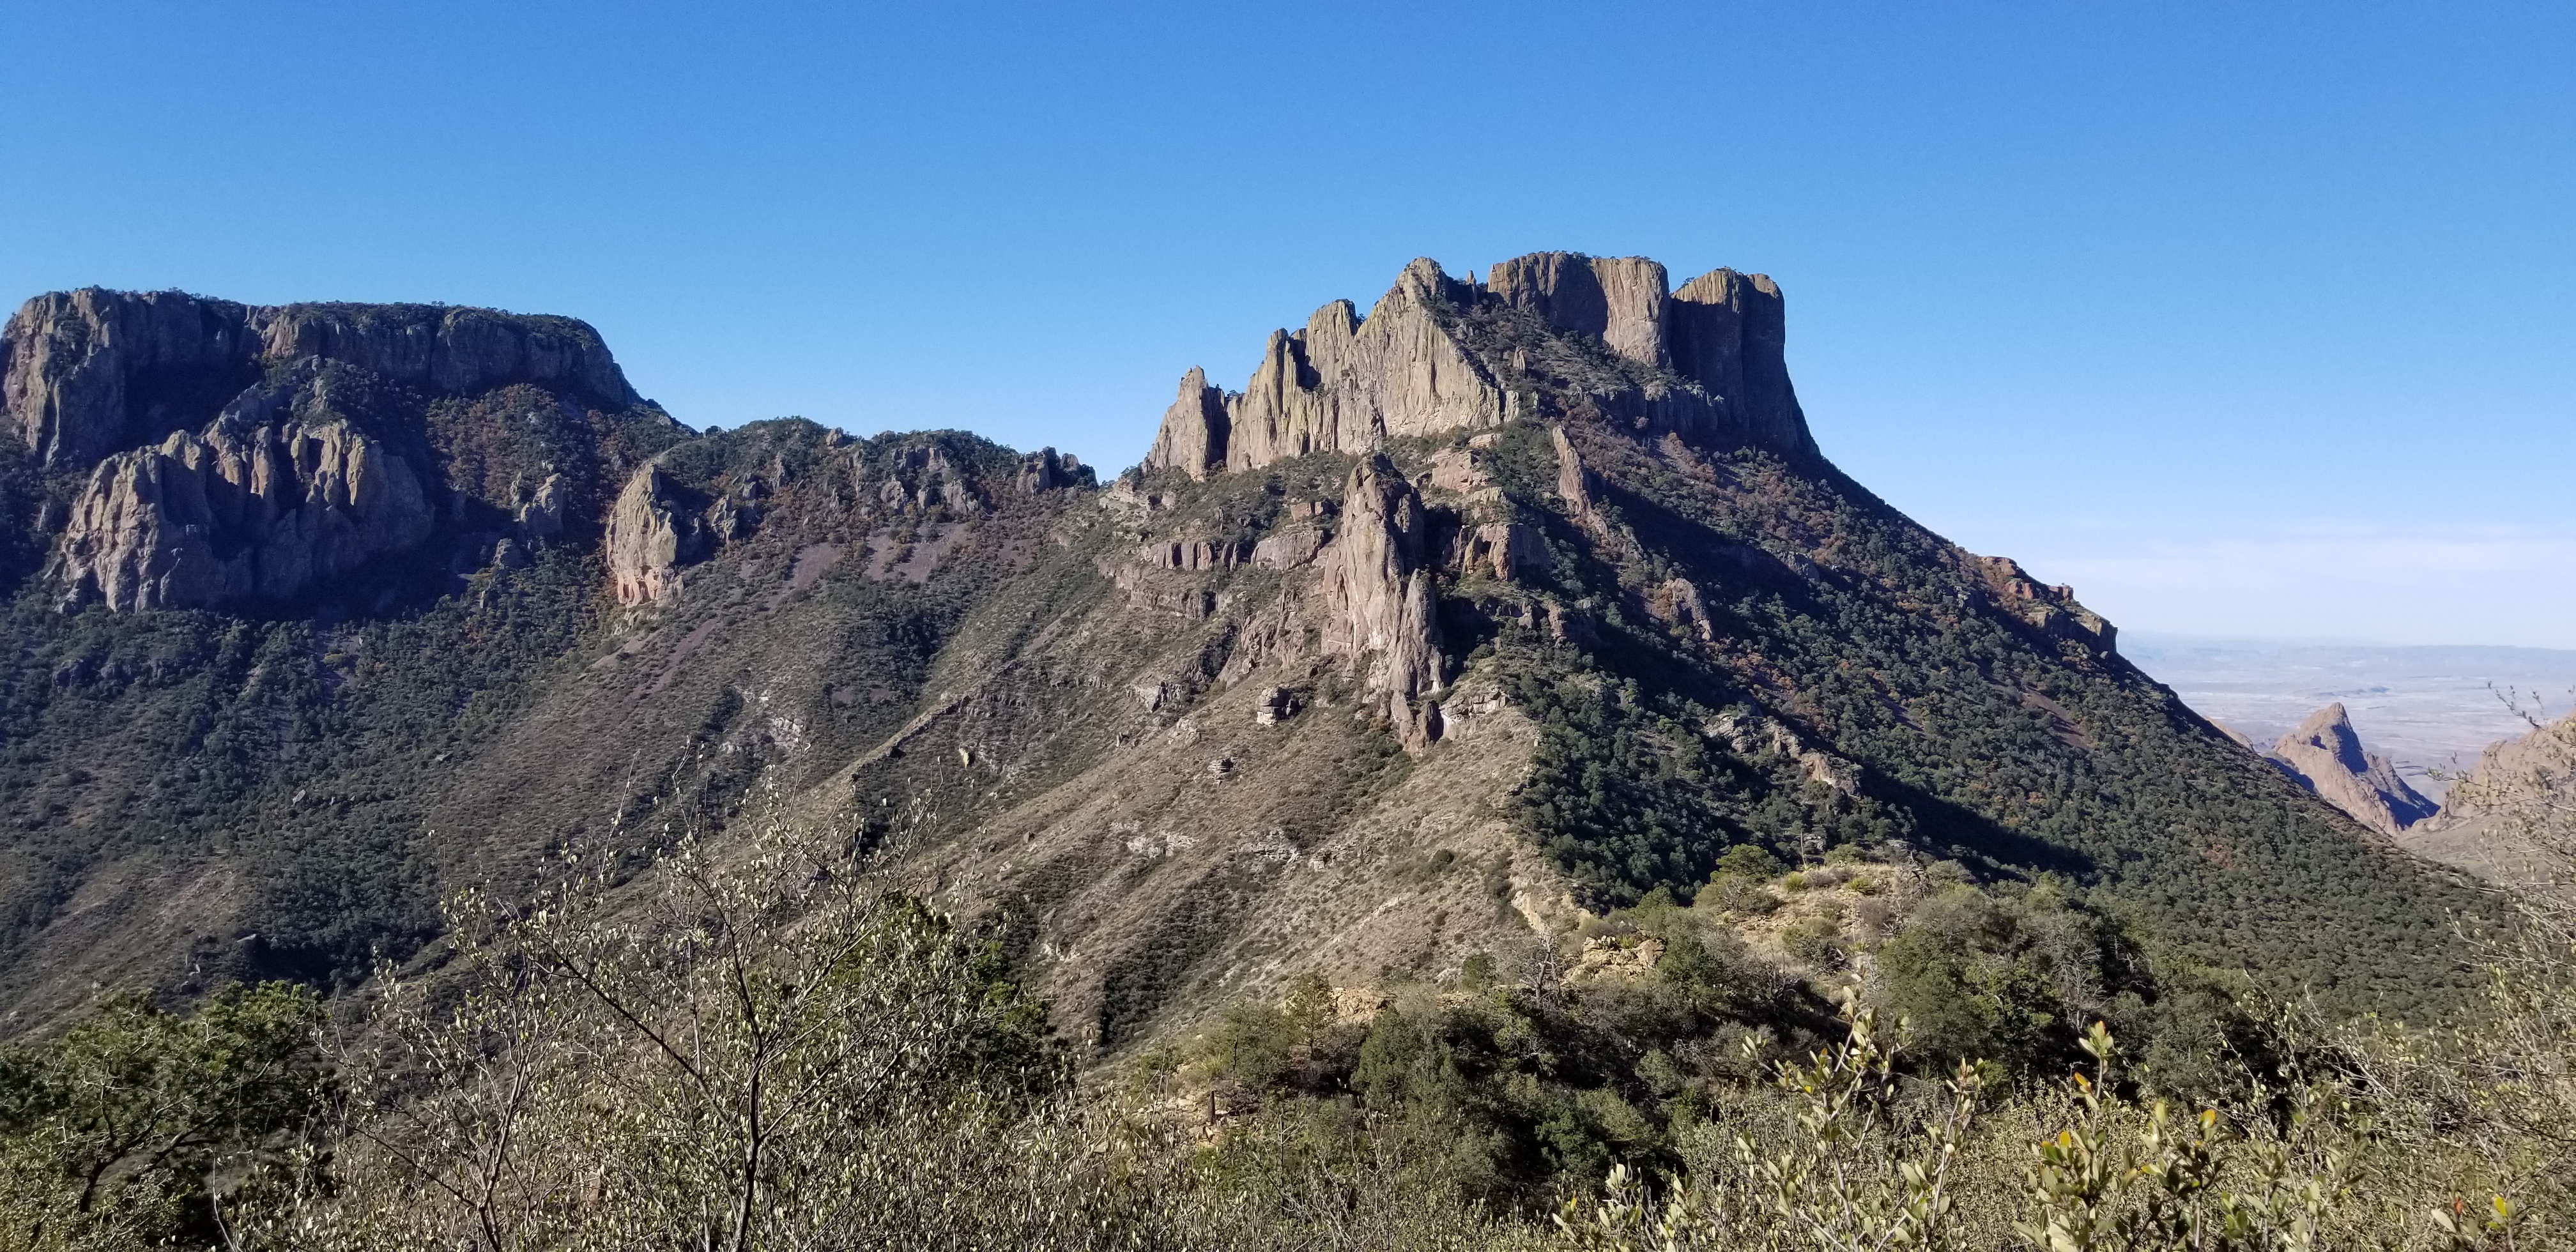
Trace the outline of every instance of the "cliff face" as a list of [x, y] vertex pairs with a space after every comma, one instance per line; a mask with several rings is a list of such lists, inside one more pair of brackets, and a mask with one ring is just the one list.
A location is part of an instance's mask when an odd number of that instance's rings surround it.
[[[1286, 457], [1322, 451], [1368, 452], [1391, 440], [1492, 427], [1511, 417], [1562, 418], [1570, 405], [1631, 421], [1642, 434], [1676, 433], [1703, 447], [1755, 447], [1802, 458], [1816, 452], [1787, 375], [1782, 300], [1770, 279], [1718, 269], [1670, 292], [1664, 267], [1650, 260], [1539, 252], [1497, 263], [1483, 284], [1453, 280], [1430, 260], [1414, 260], [1363, 321], [1347, 300], [1324, 305], [1300, 331], [1274, 331], [1243, 393], [1226, 394], [1209, 387], [1198, 368], [1187, 374], [1145, 464], [1203, 476], [1217, 469], [1246, 472]], [[1583, 343], [1603, 349], [1608, 361], [1585, 359]]]
[[53, 571], [69, 601], [95, 599], [117, 610], [217, 604], [256, 596], [288, 600], [316, 581], [349, 573], [379, 554], [407, 550], [427, 539], [437, 518], [429, 486], [436, 472], [423, 456], [396, 452], [333, 408], [329, 371], [309, 369], [279, 391], [255, 388], [201, 433], [173, 432], [157, 447], [115, 454], [100, 462], [70, 510]]
[[[558, 535], [582, 485], [548, 464], [532, 464], [506, 498], [479, 499], [493, 484], [448, 481], [457, 454], [481, 459], [457, 439], [503, 392], [534, 394], [516, 423], [588, 425], [588, 412], [635, 413], [645, 408], [594, 331], [577, 321], [444, 306], [321, 304], [260, 307], [170, 293], [125, 293], [87, 289], [30, 299], [0, 333], [6, 420], [41, 470], [87, 476], [65, 509], [49, 575], [66, 605], [96, 601], [116, 610], [215, 605], [247, 599], [290, 600], [385, 555], [417, 550], [443, 522], [465, 523], [471, 502], [508, 512], [514, 543]], [[557, 435], [592, 445], [596, 431]]]
[[194, 425], [258, 377], [263, 338], [246, 306], [170, 293], [123, 293], [91, 288], [29, 299], [0, 330], [0, 356], [5, 356], [5, 381], [0, 381], [0, 401], [21, 445], [46, 467], [85, 468], [109, 453]]

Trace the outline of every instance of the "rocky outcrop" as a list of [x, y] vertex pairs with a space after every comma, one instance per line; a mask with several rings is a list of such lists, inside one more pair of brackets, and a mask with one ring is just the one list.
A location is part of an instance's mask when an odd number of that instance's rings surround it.
[[1310, 526], [1300, 526], [1279, 531], [1263, 537], [1254, 547], [1253, 562], [1257, 567], [1275, 570], [1288, 570], [1302, 567], [1314, 559], [1326, 546], [1327, 536], [1320, 530]]
[[682, 588], [682, 567], [699, 559], [706, 544], [706, 534], [697, 515], [680, 496], [677, 486], [657, 464], [644, 467], [630, 481], [609, 513], [604, 551], [614, 594], [622, 606], [664, 602]]
[[[956, 463], [936, 444], [916, 444], [901, 448], [875, 465], [854, 461], [852, 471], [864, 497], [872, 495], [878, 507], [887, 513], [909, 517], [921, 517], [943, 512], [953, 519], [981, 515], [990, 503], [966, 467]], [[870, 482], [871, 473], [882, 473], [882, 478]], [[1023, 486], [1028, 483], [1024, 467]]]
[[[1253, 469], [1313, 451], [1371, 451], [1385, 440], [1500, 424], [1540, 390], [1571, 388], [1595, 414], [1650, 438], [1672, 435], [1703, 446], [1763, 448], [1796, 459], [1818, 455], [1786, 373], [1784, 305], [1769, 278], [1720, 268], [1669, 292], [1665, 268], [1653, 260], [1550, 252], [1516, 257], [1493, 266], [1484, 284], [1452, 280], [1431, 260], [1414, 260], [1364, 320], [1347, 300], [1318, 308], [1302, 329], [1274, 331], [1243, 393], [1222, 394], [1195, 368], [1185, 375], [1145, 464], [1197, 476]], [[1552, 362], [1533, 360], [1528, 322], [1560, 343]], [[1626, 364], [1611, 367], [1562, 341], [1595, 340]]]
[[1206, 383], [1203, 369], [1193, 367], [1182, 378], [1176, 400], [1167, 410], [1145, 462], [1148, 467], [1180, 470], [1196, 480], [1224, 467], [1230, 423], [1227, 400], [1221, 390]]
[[1791, 455], [1815, 455], [1815, 447], [1785, 364], [1785, 306], [1779, 287], [1765, 275], [1746, 275], [1722, 267], [1684, 283], [1666, 306], [1666, 352], [1674, 370], [1725, 400], [1731, 437], [1747, 446], [1761, 447]]
[[1973, 571], [1980, 575], [1994, 604], [2047, 637], [2076, 642], [2106, 654], [2116, 651], [2117, 627], [2076, 601], [2069, 585], [2040, 585], [2009, 557], [1967, 557]]
[[77, 468], [92, 465], [108, 454], [196, 426], [259, 376], [261, 337], [246, 306], [175, 293], [122, 293], [90, 288], [29, 299], [0, 330], [0, 403], [19, 443], [43, 466]]
[[1550, 428], [1550, 435], [1558, 466], [1556, 490], [1565, 507], [1568, 517], [1580, 524], [1590, 525], [1595, 521], [1594, 492], [1594, 478], [1561, 425]]
[[2406, 828], [2397, 842], [2411, 852], [2479, 875], [2492, 881], [2542, 892], [2561, 891], [2576, 873], [2576, 827], [2571, 827], [2570, 814], [2576, 814], [2576, 715], [2536, 727], [2523, 736], [2490, 745], [2467, 775], [2452, 784], [2438, 813]]
[[1645, 258], [1595, 258], [1573, 253], [1535, 253], [1496, 264], [1487, 275], [1490, 297], [1505, 304], [1529, 308], [1562, 331], [1596, 337], [1620, 356], [1650, 367], [1672, 363], [1666, 347], [1667, 273], [1661, 264]]
[[1456, 533], [1454, 567], [1462, 573], [1480, 573], [1502, 581], [1517, 581], [1524, 571], [1547, 568], [1552, 560], [1539, 527], [1519, 522], [1492, 522], [1463, 528]]
[[[91, 288], [30, 299], [0, 330], [0, 424], [42, 469], [88, 477], [64, 510], [50, 569], [65, 605], [95, 601], [120, 610], [291, 598], [380, 556], [417, 547], [480, 501], [485, 551], [509, 531], [513, 561], [599, 503], [595, 461], [583, 454], [559, 471], [542, 434], [527, 434], [516, 418], [496, 440], [488, 405], [529, 405], [529, 424], [567, 423], [575, 439], [595, 439], [599, 411], [614, 424], [644, 414], [677, 428], [638, 398], [593, 329], [576, 320], [433, 305], [302, 304], [266, 308], [169, 292], [125, 293]], [[440, 428], [428, 410], [451, 398], [464, 403]], [[628, 426], [654, 448], [662, 430]], [[444, 471], [457, 464], [475, 467], [453, 484]], [[488, 469], [522, 456], [515, 473]]]
[[307, 368], [282, 388], [254, 388], [200, 434], [173, 432], [157, 447], [115, 454], [98, 464], [72, 507], [51, 570], [68, 604], [96, 600], [118, 610], [211, 605], [247, 597], [294, 598], [319, 581], [349, 573], [380, 554], [413, 548], [427, 538], [438, 520], [434, 471], [419, 451], [399, 452], [336, 410], [331, 389], [338, 371]]
[[1342, 526], [1326, 556], [1324, 591], [1327, 620], [1323, 642], [1327, 652], [1365, 663], [1367, 686], [1412, 743], [1436, 737], [1437, 727], [1413, 702], [1440, 686], [1446, 661], [1440, 651], [1434, 577], [1425, 560], [1430, 522], [1413, 487], [1383, 455], [1371, 455], [1356, 465], [1344, 489]]
[[1466, 289], [1448, 278], [1433, 261], [1414, 260], [1363, 321], [1349, 301], [1335, 301], [1317, 310], [1301, 332], [1274, 331], [1245, 391], [1238, 395], [1215, 394], [1197, 368], [1186, 374], [1145, 464], [1202, 476], [1217, 469], [1244, 470], [1315, 451], [1371, 451], [1385, 439], [1501, 423], [1505, 414], [1505, 396], [1444, 320], [1444, 313]]
[[522, 494], [515, 492], [514, 524], [522, 539], [550, 538], [563, 533], [569, 501], [569, 484], [562, 474], [549, 475], [531, 491]]
[[2391, 761], [2365, 750], [2339, 701], [2322, 708], [2274, 744], [2267, 756], [2302, 785], [2364, 825], [2392, 837], [2435, 813], [2436, 806], [2403, 782]]
[[1071, 454], [1058, 454], [1054, 448], [1046, 447], [1023, 459], [1017, 482], [1019, 489], [1025, 494], [1036, 495], [1063, 488], [1092, 485], [1095, 476]]
[[1705, 643], [1715, 638], [1714, 627], [1697, 586], [1687, 579], [1676, 577], [1667, 580], [1651, 592], [1647, 599], [1650, 615]]
[[465, 395], [523, 382], [620, 409], [641, 403], [595, 330], [573, 319], [434, 305], [305, 304], [264, 308], [170, 292], [128, 293], [91, 288], [31, 298], [0, 330], [0, 402], [19, 442], [42, 466], [77, 469], [179, 430], [194, 429], [272, 367], [312, 359], [344, 364], [434, 394]]

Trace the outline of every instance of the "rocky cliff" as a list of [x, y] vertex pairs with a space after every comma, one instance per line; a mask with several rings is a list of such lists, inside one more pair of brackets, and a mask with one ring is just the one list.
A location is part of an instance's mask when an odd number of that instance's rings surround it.
[[388, 554], [418, 550], [442, 526], [484, 521], [471, 504], [506, 511], [514, 544], [560, 534], [573, 496], [598, 487], [536, 462], [499, 494], [494, 483], [451, 481], [451, 470], [486, 459], [474, 438], [500, 407], [521, 409], [504, 420], [543, 427], [584, 462], [598, 443], [592, 413], [613, 425], [637, 414], [647, 443], [673, 426], [636, 396], [598, 335], [579, 321], [446, 306], [321, 304], [260, 307], [182, 295], [85, 290], [30, 299], [0, 332], [5, 419], [40, 471], [85, 477], [42, 522], [62, 526], [49, 574], [66, 605], [95, 601], [117, 610], [292, 599]]
[[1483, 283], [1451, 279], [1434, 261], [1414, 260], [1363, 321], [1348, 300], [1325, 304], [1300, 331], [1274, 331], [1243, 392], [1228, 394], [1209, 386], [1198, 368], [1186, 374], [1145, 464], [1192, 473], [1255, 470], [1280, 458], [1324, 451], [1367, 451], [1395, 439], [1493, 427], [1514, 416], [1542, 420], [1580, 410], [1626, 421], [1643, 434], [1675, 433], [1701, 446], [1761, 448], [1792, 457], [1816, 452], [1786, 371], [1784, 320], [1779, 290], [1768, 278], [1720, 268], [1670, 292], [1664, 267], [1644, 258], [1593, 258], [1571, 253], [1537, 253], [1497, 263]]
[[2391, 838], [2434, 814], [2436, 806], [2405, 783], [2390, 760], [2366, 751], [2339, 701], [2316, 711], [2301, 725], [2275, 742], [2267, 755], [2306, 788], [2367, 827]]

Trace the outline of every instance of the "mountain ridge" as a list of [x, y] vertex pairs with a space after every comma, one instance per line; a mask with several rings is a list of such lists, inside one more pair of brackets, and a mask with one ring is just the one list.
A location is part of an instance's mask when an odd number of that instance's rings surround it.
[[[113, 428], [160, 445], [103, 450], [97, 465], [177, 464], [256, 423], [228, 400], [69, 423], [20, 408], [19, 508], [50, 556], [14, 589], [8, 858], [29, 870], [7, 910], [12, 995], [62, 1012], [98, 983], [143, 978], [174, 989], [279, 973], [331, 982], [435, 940], [435, 898], [463, 881], [525, 882], [567, 843], [632, 847], [780, 813], [834, 831], [1001, 943], [1073, 1036], [1118, 1049], [1307, 972], [1350, 986], [1435, 975], [1623, 904], [1694, 895], [1733, 846], [1811, 861], [1840, 846], [1949, 862], [1977, 878], [2066, 877], [2139, 911], [2173, 953], [2356, 1008], [2417, 1012], [2456, 993], [2445, 915], [2474, 903], [2453, 880], [2384, 846], [2225, 738], [2118, 656], [2116, 630], [2063, 589], [1925, 532], [1822, 459], [1787, 380], [1777, 285], [1722, 269], [1669, 292], [1653, 262], [1533, 253], [1479, 285], [1417, 260], [1362, 320], [1342, 301], [1270, 340], [1247, 392], [1228, 397], [1191, 371], [1144, 464], [1102, 488], [1086, 466], [948, 431], [854, 439], [793, 419], [692, 436], [651, 405], [489, 373], [302, 357], [261, 367], [302, 429], [342, 427], [418, 464], [428, 530], [277, 595], [257, 577], [195, 603], [81, 592], [64, 506], [108, 488], [137, 536], [192, 524], [118, 475], [83, 474], [55, 431]], [[295, 508], [362, 519], [361, 496], [303, 477]], [[440, 376], [494, 385], [440, 393]]]

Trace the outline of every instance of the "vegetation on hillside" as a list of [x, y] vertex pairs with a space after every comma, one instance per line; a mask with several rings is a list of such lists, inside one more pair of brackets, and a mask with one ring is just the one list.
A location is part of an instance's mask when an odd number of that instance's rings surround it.
[[[1280, 1003], [1239, 1003], [1192, 1040], [1080, 1078], [986, 938], [961, 931], [868, 875], [843, 842], [816, 843], [778, 822], [727, 848], [683, 839], [638, 880], [573, 859], [561, 888], [527, 905], [459, 896], [435, 978], [385, 971], [347, 1019], [325, 1031], [310, 996], [281, 988], [229, 992], [184, 1018], [122, 1002], [57, 1041], [0, 1057], [0, 1237], [33, 1250], [180, 1246], [321, 1249], [1020, 1247], [1083, 1248], [2543, 1248], [2561, 1246], [2575, 1197], [2558, 1163], [2576, 1123], [2576, 952], [2551, 914], [2487, 949], [2487, 993], [2464, 1015], [2433, 1029], [2342, 1027], [2162, 968], [2111, 920], [2056, 887], [1983, 891], [1941, 868], [1840, 858], [1795, 870], [1734, 854], [1694, 906], [1656, 897], [1557, 941], [1471, 963], [1454, 978], [1362, 998], [1309, 980]], [[1879, 934], [1857, 923], [1832, 946], [1746, 939], [1829, 892], [1863, 901], [1912, 892]]]
[[[2146, 676], [2100, 645], [2049, 633], [2014, 615], [1957, 550], [1830, 471], [1808, 472], [1760, 453], [1715, 454], [1606, 436], [1581, 443], [1598, 472], [1590, 521], [1577, 524], [1555, 500], [1557, 463], [1539, 426], [1505, 429], [1485, 460], [1503, 494], [1546, 525], [1555, 569], [1527, 591], [1479, 586], [1474, 594], [1551, 596], [1579, 626], [1553, 634], [1519, 625], [1534, 615], [1457, 612], [1452, 632], [1503, 678], [1545, 729], [1536, 772], [1520, 796], [1532, 833], [1598, 908], [1619, 907], [1660, 886], [1686, 901], [1727, 845], [1753, 842], [1783, 855], [1900, 840], [1967, 866], [1980, 881], [2024, 880], [2048, 872], [2098, 888], [2195, 963], [2248, 970], [2276, 997], [2312, 994], [2333, 1010], [2431, 1019], [2472, 991], [2450, 929], [2455, 915], [2487, 916], [2488, 904], [2454, 878], [2370, 840], [2223, 738]], [[1689, 585], [1705, 625], [1669, 610], [1675, 579]]]

